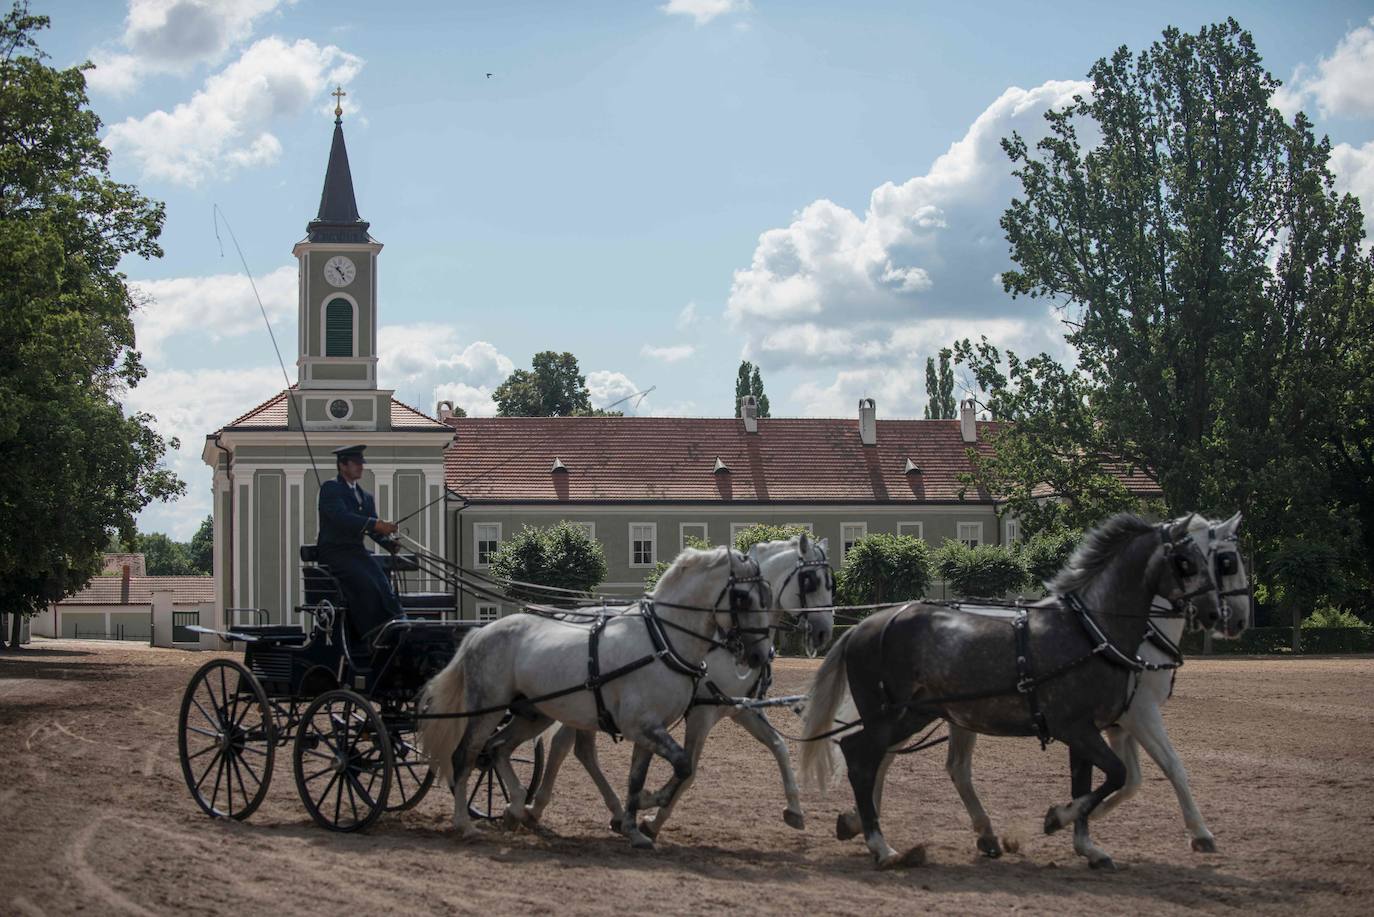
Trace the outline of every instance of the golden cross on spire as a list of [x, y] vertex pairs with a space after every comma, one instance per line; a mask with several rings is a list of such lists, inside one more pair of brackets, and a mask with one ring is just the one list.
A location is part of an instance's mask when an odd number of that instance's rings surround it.
[[336, 106], [335, 110], [336, 120], [341, 119], [342, 112], [341, 103], [341, 99], [348, 94], [342, 90], [341, 86], [336, 86], [336, 90], [330, 94], [336, 98]]

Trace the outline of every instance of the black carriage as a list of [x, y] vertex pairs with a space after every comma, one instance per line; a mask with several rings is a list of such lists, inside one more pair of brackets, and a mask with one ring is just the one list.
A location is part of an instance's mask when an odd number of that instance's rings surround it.
[[[407, 618], [390, 622], [365, 641], [350, 625], [347, 606], [337, 580], [317, 561], [314, 546], [301, 548], [304, 603], [295, 609], [308, 628], [286, 624], [254, 624], [215, 633], [245, 646], [243, 662], [217, 658], [200, 667], [186, 688], [178, 720], [179, 755], [186, 783], [199, 807], [213, 817], [247, 819], [263, 801], [272, 777], [277, 747], [289, 747], [297, 790], [313, 820], [332, 831], [357, 831], [371, 825], [383, 812], [410, 809], [426, 795], [435, 778], [416, 742], [418, 694], [426, 681], [445, 666], [475, 623], [456, 621], [456, 599], [451, 593], [398, 592]], [[508, 798], [499, 776], [483, 760], [481, 774], [467, 801], [473, 817], [498, 818]], [[543, 772], [542, 739], [513, 758], [531, 793]], [[418, 566], [413, 555], [379, 555], [393, 583]]]

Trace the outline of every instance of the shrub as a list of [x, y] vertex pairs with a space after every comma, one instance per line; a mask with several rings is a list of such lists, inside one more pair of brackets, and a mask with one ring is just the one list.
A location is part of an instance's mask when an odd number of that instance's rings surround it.
[[1062, 528], [1056, 528], [1039, 533], [1013, 547], [1026, 571], [1028, 585], [1038, 586], [1051, 579], [1065, 566], [1069, 557], [1082, 539], [1082, 533]]
[[919, 599], [924, 595], [931, 582], [930, 552], [925, 542], [916, 537], [883, 533], [877, 533], [858, 539], [847, 552], [844, 564], [837, 574], [837, 596], [842, 604], [863, 605]]
[[935, 552], [935, 565], [938, 572], [949, 584], [955, 594], [966, 597], [997, 597], [1019, 590], [1026, 582], [1027, 572], [1017, 552], [1001, 545], [981, 545], [972, 549], [958, 541], [950, 540]]
[[1345, 609], [1328, 606], [1317, 609], [1309, 616], [1302, 621], [1301, 627], [1305, 629], [1322, 628], [1365, 628], [1370, 627], [1353, 613]]
[[739, 532], [734, 539], [734, 548], [741, 552], [746, 552], [756, 544], [772, 541], [788, 540], [800, 534], [811, 534], [805, 527], [793, 525], [761, 524], [755, 524]]
[[[508, 541], [501, 545], [491, 559], [491, 573], [495, 576], [569, 590], [590, 591], [603, 581], [608, 570], [602, 545], [590, 536], [583, 527], [564, 521], [546, 528], [526, 527]], [[539, 601], [549, 601], [547, 594], [529, 590], [523, 591], [513, 588], [511, 593]]]

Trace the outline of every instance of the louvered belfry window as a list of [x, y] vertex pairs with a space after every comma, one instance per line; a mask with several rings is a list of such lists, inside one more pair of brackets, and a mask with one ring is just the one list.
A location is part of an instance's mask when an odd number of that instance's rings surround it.
[[353, 357], [353, 312], [351, 304], [341, 298], [330, 302], [326, 308], [325, 349], [325, 356], [334, 357]]

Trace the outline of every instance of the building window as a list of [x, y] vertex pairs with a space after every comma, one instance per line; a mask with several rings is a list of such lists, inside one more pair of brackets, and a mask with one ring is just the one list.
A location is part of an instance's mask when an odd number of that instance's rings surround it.
[[631, 567], [650, 567], [656, 565], [656, 523], [630, 523], [629, 528], [630, 550], [629, 563]]
[[957, 539], [966, 546], [971, 548], [978, 547], [983, 541], [983, 522], [959, 522], [957, 526]]
[[475, 523], [473, 526], [474, 562], [477, 567], [484, 567], [489, 566], [492, 557], [499, 547], [501, 539], [501, 523]]
[[686, 549], [689, 545], [689, 540], [695, 539], [705, 543], [709, 543], [708, 527], [707, 523], [680, 523], [680, 549]]
[[863, 522], [841, 523], [841, 565], [843, 563], [854, 543], [867, 535], [867, 523]]
[[476, 618], [479, 623], [488, 623], [497, 620], [500, 616], [500, 606], [493, 603], [480, 603], [475, 606], [476, 614]]
[[353, 305], [347, 301], [342, 299], [334, 299], [326, 305], [325, 328], [325, 357], [353, 357]]
[[898, 522], [898, 535], [909, 536], [924, 540], [923, 522], [917, 521], [912, 522]]
[[1015, 542], [1020, 540], [1020, 533], [1019, 520], [1015, 519], [1008, 519], [1006, 522], [1006, 543], [1010, 545]]

